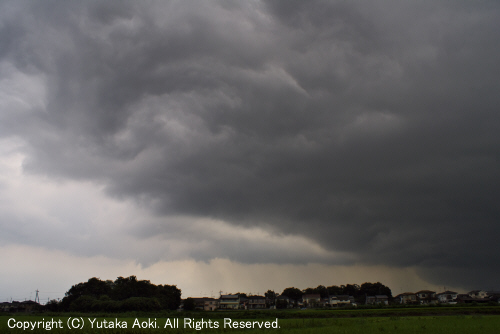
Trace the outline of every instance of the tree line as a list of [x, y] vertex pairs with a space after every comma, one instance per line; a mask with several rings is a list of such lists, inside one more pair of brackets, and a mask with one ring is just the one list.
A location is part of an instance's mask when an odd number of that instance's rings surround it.
[[[366, 299], [366, 296], [383, 295], [387, 295], [392, 300], [392, 293], [389, 287], [386, 286], [379, 282], [373, 283], [366, 282], [361, 285], [353, 284], [342, 285], [338, 286], [334, 285], [327, 287], [320, 285], [315, 288], [308, 288], [301, 290], [297, 288], [293, 287], [286, 288], [281, 295], [286, 296], [293, 301], [300, 300], [304, 294], [319, 294], [323, 298], [335, 295], [347, 295], [352, 296], [357, 303], [364, 303]], [[276, 302], [276, 308], [283, 308], [287, 306], [282, 302]], [[270, 290], [265, 294], [267, 295], [272, 296], [274, 292]]]
[[[181, 290], [174, 285], [156, 285], [147, 280], [138, 280], [135, 275], [128, 277], [118, 277], [115, 281], [109, 280], [104, 281], [94, 277], [85, 282], [74, 285], [65, 293], [65, 297], [61, 301], [51, 300], [44, 306], [48, 311], [107, 312], [141, 311], [174, 310], [181, 305]], [[385, 295], [392, 299], [391, 289], [379, 282], [377, 283], [350, 284], [338, 286], [334, 285], [327, 287], [320, 285], [315, 288], [307, 288], [302, 290], [292, 287], [284, 289], [281, 295], [290, 298], [292, 302], [300, 300], [304, 294], [318, 294], [323, 298], [334, 295], [348, 295], [353, 297], [357, 303], [364, 303], [366, 296]], [[278, 308], [285, 308], [286, 304], [277, 299], [279, 295], [272, 290], [268, 290], [265, 295], [269, 306], [274, 305]], [[246, 293], [236, 293], [242, 297], [246, 297]]]

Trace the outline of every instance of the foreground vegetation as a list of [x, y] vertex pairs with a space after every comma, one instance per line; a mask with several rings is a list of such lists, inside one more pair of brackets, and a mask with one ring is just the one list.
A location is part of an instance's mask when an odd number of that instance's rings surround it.
[[[13, 314], [0, 316], [0, 333], [17, 333], [26, 332], [22, 329], [9, 328], [8, 324], [14, 325], [13, 319], [20, 324], [26, 321], [33, 323], [39, 321], [61, 320], [64, 329], [51, 329], [50, 332], [63, 333], [70, 331], [67, 327], [67, 320], [75, 317], [82, 318], [86, 324], [78, 333], [159, 333], [167, 331], [173, 333], [197, 333], [201, 332], [220, 333], [250, 333], [263, 331], [275, 333], [438, 333], [498, 333], [500, 326], [500, 306], [456, 307], [425, 307], [346, 310], [285, 310], [218, 312], [176, 312], [138, 313], [134, 312], [114, 314], [78, 313], [48, 313], [27, 315]], [[277, 317], [280, 328], [274, 329], [247, 328], [243, 329], [225, 325], [225, 318], [244, 323], [257, 321], [261, 323], [275, 321]], [[108, 328], [111, 322], [126, 323], [126, 328]], [[199, 330], [195, 330], [195, 323], [203, 318], [205, 325]], [[47, 333], [47, 329], [41, 328], [27, 331], [34, 333]], [[208, 319], [218, 323], [218, 328], [207, 326]], [[149, 322], [154, 322], [156, 328], [142, 328]], [[184, 328], [184, 319], [191, 323], [191, 327]], [[179, 320], [179, 328], [175, 328], [174, 318]], [[102, 326], [104, 318], [109, 322], [107, 326]], [[97, 328], [97, 323], [101, 323], [101, 327], [107, 328]], [[165, 326], [169, 321], [174, 326]], [[92, 328], [90, 321], [94, 321], [94, 328]]]
[[[182, 318], [180, 318], [180, 329], [163, 329], [166, 319], [158, 319], [157, 322], [160, 328], [156, 329], [146, 329], [132, 328], [135, 318], [119, 318], [120, 322], [125, 320], [128, 324], [127, 329], [116, 328], [110, 329], [93, 329], [88, 326], [77, 332], [82, 333], [93, 333], [97, 332], [110, 333], [159, 333], [167, 331], [171, 333], [196, 333], [200, 332], [221, 333], [241, 333], [269, 331], [275, 333], [295, 333], [299, 334], [306, 333], [480, 333], [484, 334], [491, 333], [498, 333], [500, 326], [500, 316], [457, 316], [398, 317], [337, 318], [279, 319], [279, 329], [245, 329], [223, 328], [223, 321], [220, 321], [220, 328], [214, 329], [204, 328], [200, 330], [182, 328]], [[1, 316], [0, 321], [0, 332], [5, 333], [18, 333], [25, 332], [21, 329], [11, 329], [6, 325], [9, 317]], [[41, 317], [23, 316], [16, 317], [16, 321], [27, 321], [42, 320]], [[72, 331], [64, 327], [64, 329], [52, 329], [51, 332], [58, 333], [66, 333]], [[33, 333], [48, 333], [45, 329], [26, 330]], [[61, 317], [64, 324], [68, 317]], [[139, 321], [147, 321], [147, 318], [140, 318]], [[107, 320], [113, 321], [114, 317]], [[104, 319], [100, 317], [97, 321]]]

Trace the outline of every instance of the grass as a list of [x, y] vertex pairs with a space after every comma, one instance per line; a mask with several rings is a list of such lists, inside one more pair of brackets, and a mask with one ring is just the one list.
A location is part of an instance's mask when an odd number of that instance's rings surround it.
[[[76, 332], [81, 333], [135, 333], [139, 334], [168, 332], [173, 333], [255, 333], [259, 332], [304, 334], [309, 333], [448, 333], [500, 333], [500, 307], [444, 307], [442, 308], [418, 308], [347, 310], [313, 310], [297, 311], [293, 310], [229, 312], [186, 312], [182, 313], [170, 312], [155, 314], [132, 313], [109, 315], [105, 317], [101, 314], [39, 314], [29, 315], [13, 314], [0, 316], [0, 333], [16, 333], [27, 332], [22, 329], [12, 329], [8, 327], [8, 322], [12, 317], [17, 321], [36, 321], [56, 319], [61, 320], [64, 325], [64, 329], [53, 329], [49, 332], [60, 333], [66, 333], [70, 331], [67, 327], [67, 319], [75, 317], [81, 317], [85, 324], [83, 329]], [[234, 321], [273, 321], [278, 318], [279, 329], [244, 329], [224, 328], [224, 318], [230, 318]], [[117, 320], [127, 322], [127, 329], [116, 328], [110, 329], [101, 329], [91, 328], [88, 318], [97, 320], [94, 324], [104, 319], [111, 321]], [[205, 325], [201, 330], [183, 328], [183, 322], [184, 318], [207, 321], [211, 318], [213, 327], [215, 322], [219, 323], [218, 328], [209, 328]], [[144, 329], [132, 328], [136, 319], [140, 322], [147, 321], [149, 317], [160, 328]], [[179, 319], [179, 329], [163, 328], [168, 319]], [[47, 329], [26, 330], [33, 333], [48, 333]]]
[[[279, 320], [280, 329], [238, 329], [222, 328], [223, 321], [219, 321], [220, 327], [216, 329], [204, 328], [198, 331], [194, 329], [162, 329], [145, 329], [131, 328], [135, 318], [119, 318], [120, 322], [125, 320], [128, 324], [127, 329], [93, 329], [88, 326], [77, 333], [94, 333], [98, 332], [109, 333], [159, 333], [167, 331], [171, 333], [197, 333], [201, 332], [220, 333], [252, 333], [264, 331], [274, 333], [295, 333], [299, 334], [316, 333], [444, 333], [485, 333], [498, 333], [500, 328], [500, 316], [487, 316], [436, 316], [414, 317], [380, 317], [358, 318], [319, 318], [287, 319]], [[21, 329], [8, 329], [7, 324], [9, 317], [1, 316], [0, 331], [4, 333], [17, 333], [26, 332]], [[37, 316], [22, 316], [14, 318], [19, 321], [34, 321], [42, 318]], [[70, 332], [70, 329], [54, 329], [50, 332], [59, 333]], [[158, 324], [161, 328], [165, 323], [166, 319], [158, 319]], [[36, 329], [31, 333], [48, 333], [43, 329]], [[60, 317], [61, 321], [66, 322], [67, 317]], [[182, 318], [180, 318], [180, 327], [182, 327]]]

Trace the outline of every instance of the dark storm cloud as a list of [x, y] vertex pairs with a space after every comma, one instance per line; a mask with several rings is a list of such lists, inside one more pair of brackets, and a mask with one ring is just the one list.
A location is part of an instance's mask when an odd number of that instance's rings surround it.
[[[23, 137], [28, 143], [27, 171], [62, 177], [97, 180], [106, 184], [110, 194], [146, 200], [160, 215], [186, 215], [220, 219], [236, 225], [265, 227], [278, 234], [304, 234], [330, 250], [353, 252], [366, 263], [421, 266], [436, 277], [465, 268], [480, 271], [498, 262], [499, 200], [499, 76], [500, 42], [498, 38], [500, 7], [496, 2], [467, 3], [437, 2], [368, 2], [304, 1], [222, 2], [104, 2], [3, 2], [0, 27], [1, 61], [24, 73], [42, 78], [46, 84], [46, 107], [26, 113], [2, 113], [1, 133]], [[463, 279], [463, 285], [482, 281]]]

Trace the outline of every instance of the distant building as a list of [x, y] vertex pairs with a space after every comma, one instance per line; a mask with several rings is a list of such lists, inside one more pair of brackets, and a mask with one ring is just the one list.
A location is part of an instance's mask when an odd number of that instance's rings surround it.
[[7, 302], [3, 302], [1, 303], [0, 304], [0, 312], [10, 312], [11, 307], [11, 303]]
[[265, 309], [266, 307], [266, 297], [262, 296], [253, 295], [251, 296], [247, 296], [246, 307], [244, 308], [249, 309]]
[[37, 302], [29, 300], [21, 302], [17, 301], [7, 302], [0, 303], [0, 312], [33, 312], [40, 309], [41, 305]]
[[417, 294], [409, 292], [405, 292], [394, 297], [394, 301], [397, 303], [402, 304], [417, 304]]
[[329, 302], [330, 306], [335, 307], [341, 307], [355, 304], [354, 298], [353, 296], [345, 295], [333, 295], [329, 296]]
[[240, 296], [238, 295], [221, 295], [219, 299], [219, 308], [222, 309], [239, 309], [240, 307]]
[[425, 290], [421, 290], [421, 291], [416, 292], [417, 298], [421, 305], [422, 304], [433, 304], [437, 303], [436, 291]]
[[488, 297], [487, 297], [490, 301], [495, 302], [496, 302], [500, 303], [500, 291], [488, 291]]
[[388, 305], [389, 301], [389, 299], [387, 295], [376, 295], [374, 296], [366, 296], [366, 302], [364, 302], [368, 305], [374, 305], [379, 304]]
[[458, 294], [457, 292], [451, 291], [445, 291], [436, 295], [438, 299], [439, 303], [445, 303], [452, 304], [456, 304], [457, 301], [456, 301]]
[[276, 307], [279, 308], [292, 308], [294, 305], [294, 301], [289, 298], [288, 296], [284, 295], [279, 295], [276, 299]]
[[194, 300], [195, 304], [195, 309], [197, 310], [210, 311], [214, 311], [218, 308], [219, 302], [219, 300], [213, 298], [205, 297], [194, 297], [196, 298], [191, 298]]
[[483, 299], [488, 297], [488, 292], [483, 290], [472, 290], [474, 291], [470, 291], [468, 294], [471, 298], [478, 299]]
[[474, 298], [472, 297], [468, 294], [458, 294], [456, 300], [457, 303], [475, 303], [480, 302], [483, 300], [479, 298]]
[[312, 307], [319, 306], [321, 301], [321, 295], [319, 294], [305, 294], [302, 296], [302, 300], [303, 304]]

